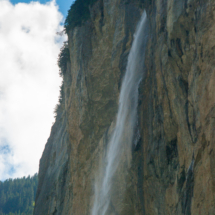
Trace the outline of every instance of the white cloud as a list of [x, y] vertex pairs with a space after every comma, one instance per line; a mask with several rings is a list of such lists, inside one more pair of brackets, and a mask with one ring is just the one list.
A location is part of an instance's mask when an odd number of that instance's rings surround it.
[[0, 0], [0, 181], [10, 177], [21, 177], [25, 175], [33, 174], [38, 171], [39, 160], [50, 132], [51, 126], [54, 120], [53, 113], [54, 108], [58, 100], [59, 88], [61, 81], [58, 74], [57, 59], [62, 42], [66, 38], [61, 38], [55, 33], [62, 30], [61, 22], [63, 17], [58, 10], [54, 0], [45, 5], [36, 2], [32, 2], [28, 4], [22, 3], [12, 5], [8, 0]]

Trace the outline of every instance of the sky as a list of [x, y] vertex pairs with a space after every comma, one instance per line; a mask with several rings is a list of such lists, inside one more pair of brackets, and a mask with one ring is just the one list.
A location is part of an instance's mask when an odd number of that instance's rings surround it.
[[[75, 0], [56, 0], [57, 5], [59, 6], [59, 10], [64, 16], [65, 18], [67, 15], [67, 13], [70, 7], [74, 1]], [[29, 3], [33, 1], [25, 0], [21, 0], [23, 1], [17, 0], [11, 0], [11, 3], [16, 4], [20, 2], [27, 3]], [[39, 0], [38, 2], [42, 3], [40, 4], [44, 4], [50, 1], [46, 0]]]
[[32, 175], [38, 171], [39, 165], [39, 161], [50, 133], [51, 127], [54, 121], [54, 109], [58, 101], [59, 93], [59, 87], [62, 81], [59, 75], [59, 69], [57, 65], [57, 58], [63, 43], [67, 39], [65, 35], [61, 36], [55, 33], [63, 30], [62, 24], [72, 1], [67, 1], [66, 4], [59, 1], [55, 2], [54, 0], [48, 1], [18, 1], [0, 0], [0, 180], [4, 180], [10, 178], [14, 178]]

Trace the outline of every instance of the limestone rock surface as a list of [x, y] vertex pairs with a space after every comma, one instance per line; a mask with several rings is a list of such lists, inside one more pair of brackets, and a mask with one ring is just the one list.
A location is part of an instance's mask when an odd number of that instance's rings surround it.
[[116, 177], [112, 205], [109, 214], [130, 215], [173, 215], [215, 215], [215, 209], [215, 1], [209, 0], [146, 0], [142, 1], [134, 0], [127, 1], [117, 0], [99, 0], [90, 8], [91, 18], [80, 27], [73, 28], [68, 35], [68, 43], [70, 54], [70, 60], [67, 64], [67, 70], [64, 76], [63, 92], [65, 96], [41, 159], [39, 173], [39, 182], [34, 215], [90, 215], [93, 203], [95, 177], [107, 147], [108, 140], [114, 127], [122, 78], [125, 72], [129, 52], [133, 39], [134, 31], [144, 8], [147, 13], [149, 25], [149, 34], [144, 70], [145, 74], [139, 88], [138, 127], [140, 138], [136, 146], [132, 148], [132, 160], [129, 168], [122, 163]]

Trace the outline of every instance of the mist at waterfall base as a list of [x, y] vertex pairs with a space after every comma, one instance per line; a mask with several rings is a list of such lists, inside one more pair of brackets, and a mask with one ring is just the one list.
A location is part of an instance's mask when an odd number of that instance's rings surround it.
[[139, 84], [143, 77], [144, 70], [145, 50], [146, 45], [147, 41], [147, 16], [145, 11], [144, 11], [141, 18], [136, 30], [133, 43], [129, 54], [127, 66], [125, 75], [123, 80], [120, 94], [119, 99], [119, 104], [118, 111], [116, 119], [116, 125], [112, 135], [108, 144], [107, 154], [104, 162], [105, 164], [105, 169], [103, 170], [100, 169], [100, 172], [104, 172], [102, 175], [99, 173], [96, 179], [95, 188], [95, 198], [93, 207], [92, 211], [92, 215], [104, 215], [107, 213], [111, 200], [111, 196], [112, 182], [113, 178], [122, 159], [123, 154], [129, 163], [131, 156], [131, 150], [133, 139], [134, 133], [134, 129], [137, 123], [138, 90]]

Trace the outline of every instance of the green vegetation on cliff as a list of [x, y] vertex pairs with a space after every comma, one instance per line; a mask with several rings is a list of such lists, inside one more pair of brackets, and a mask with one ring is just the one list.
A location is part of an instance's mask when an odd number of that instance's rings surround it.
[[70, 54], [68, 46], [68, 41], [65, 41], [63, 45], [58, 56], [58, 64], [60, 71], [60, 73], [59, 73], [62, 78], [64, 74], [65, 75], [67, 68], [67, 62], [70, 62]]
[[0, 181], [0, 215], [31, 215], [33, 214], [34, 204], [35, 197], [38, 183], [38, 174], [36, 174], [32, 177], [28, 176], [26, 179], [26, 177], [14, 179], [9, 179], [3, 182]]
[[91, 6], [98, 0], [76, 0], [71, 6], [68, 12], [67, 18], [66, 18], [64, 26], [66, 30], [67, 33], [73, 28], [77, 26], [80, 26], [82, 23], [90, 18], [90, 9], [89, 11], [90, 6]]
[[[67, 69], [67, 65], [70, 61], [70, 54], [68, 45], [68, 41], [65, 41], [63, 45], [58, 56], [59, 75], [63, 78], [66, 73]], [[55, 119], [57, 116], [57, 114], [60, 109], [61, 109], [64, 97], [64, 92], [63, 87], [64, 89], [64, 82], [63, 80], [60, 89], [60, 93], [58, 103], [55, 107], [54, 111]]]

